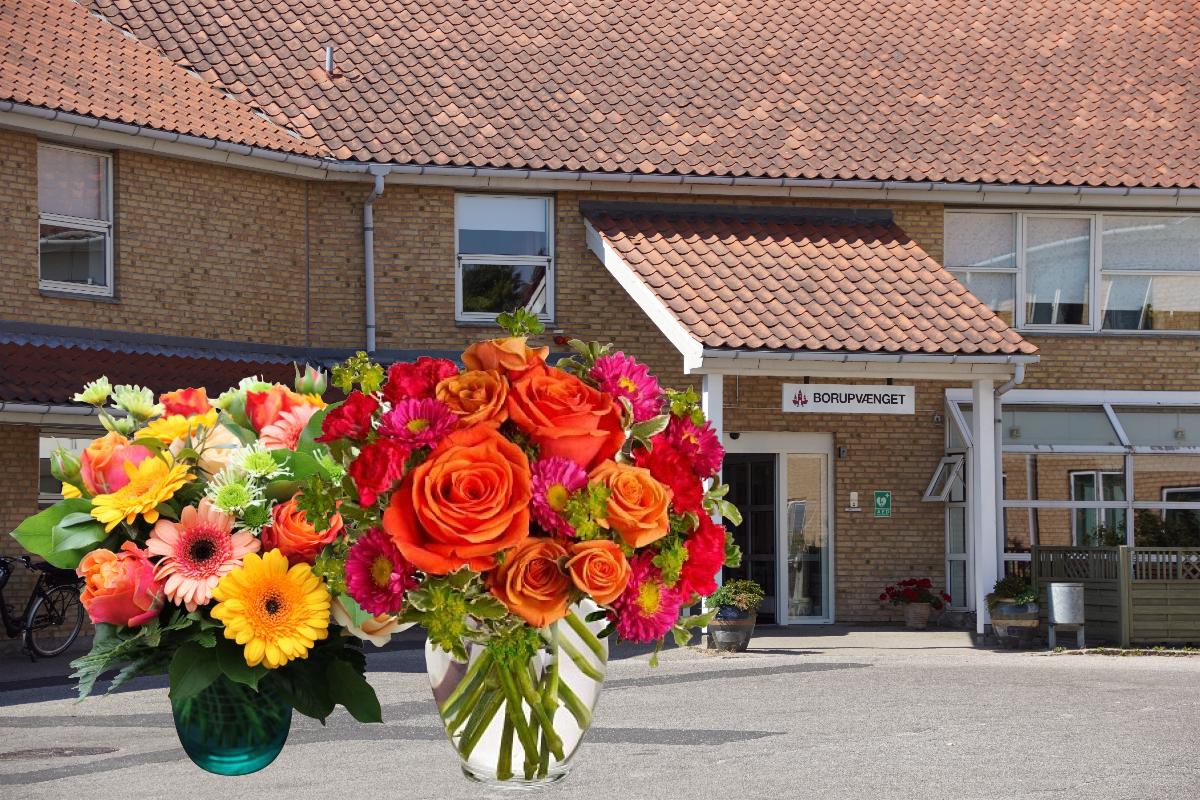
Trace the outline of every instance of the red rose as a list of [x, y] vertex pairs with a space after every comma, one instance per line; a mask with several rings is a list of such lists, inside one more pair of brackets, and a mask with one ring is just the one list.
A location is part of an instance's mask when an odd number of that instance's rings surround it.
[[688, 556], [682, 568], [678, 585], [686, 599], [694, 592], [705, 597], [717, 589], [715, 577], [723, 567], [725, 559], [726, 530], [702, 512], [699, 527], [684, 541]]
[[882, 593], [878, 596], [880, 601], [885, 601], [889, 598], [886, 592]]
[[358, 440], [365, 439], [371, 428], [372, 417], [379, 407], [378, 400], [355, 389], [345, 401], [328, 412], [322, 422], [322, 435], [315, 440], [323, 443], [333, 441], [340, 438], [346, 438]]
[[651, 439], [652, 451], [641, 448], [636, 449], [633, 455], [637, 466], [648, 469], [653, 477], [670, 488], [672, 492], [672, 504], [677, 513], [692, 512], [703, 515], [702, 505], [703, 493], [701, 481], [694, 471], [691, 461], [682, 453], [673, 447], [660, 435]]
[[183, 389], [161, 394], [159, 400], [164, 407], [164, 416], [178, 415], [189, 416], [207, 413], [212, 407], [207, 397], [205, 387]]
[[458, 368], [454, 362], [446, 359], [438, 359], [422, 356], [415, 363], [403, 362], [393, 364], [388, 368], [387, 381], [383, 388], [383, 396], [393, 405], [405, 399], [419, 399], [434, 398], [435, 388], [440, 381], [458, 374]]
[[388, 492], [394, 483], [403, 476], [404, 463], [410, 454], [410, 450], [394, 440], [382, 439], [363, 447], [358, 456], [349, 466], [348, 472], [357, 488], [360, 506], [369, 506], [375, 503], [379, 495]]

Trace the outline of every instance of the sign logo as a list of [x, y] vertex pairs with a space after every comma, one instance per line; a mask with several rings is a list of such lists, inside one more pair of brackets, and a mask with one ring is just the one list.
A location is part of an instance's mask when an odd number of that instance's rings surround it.
[[912, 386], [824, 384], [783, 384], [782, 411], [787, 412], [810, 413], [873, 414], [904, 415], [915, 413], [915, 390]]
[[880, 518], [892, 516], [892, 493], [889, 491], [874, 491], [874, 517]]

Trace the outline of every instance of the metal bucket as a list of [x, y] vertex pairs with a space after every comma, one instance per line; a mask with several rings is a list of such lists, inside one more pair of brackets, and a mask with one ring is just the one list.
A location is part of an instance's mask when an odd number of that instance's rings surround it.
[[1084, 587], [1082, 583], [1049, 583], [1048, 588], [1048, 620], [1050, 625], [1083, 625], [1085, 621], [1085, 608]]

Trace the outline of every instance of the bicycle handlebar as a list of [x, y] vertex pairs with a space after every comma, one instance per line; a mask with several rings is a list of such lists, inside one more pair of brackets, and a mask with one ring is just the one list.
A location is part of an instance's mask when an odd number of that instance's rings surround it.
[[32, 569], [32, 565], [31, 556], [26, 555], [12, 557], [0, 556], [0, 561], [8, 563], [19, 561], [23, 563], [28, 568]]

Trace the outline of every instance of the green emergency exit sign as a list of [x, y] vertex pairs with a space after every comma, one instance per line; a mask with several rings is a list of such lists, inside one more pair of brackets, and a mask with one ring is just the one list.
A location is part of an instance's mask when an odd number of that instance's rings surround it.
[[874, 491], [874, 517], [892, 517], [892, 491]]

